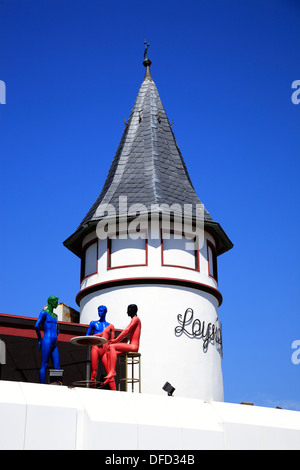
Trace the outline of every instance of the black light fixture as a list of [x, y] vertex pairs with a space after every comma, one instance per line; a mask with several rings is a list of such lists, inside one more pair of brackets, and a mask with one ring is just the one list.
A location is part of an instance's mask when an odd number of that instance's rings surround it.
[[168, 396], [172, 396], [172, 395], [175, 390], [175, 388], [168, 382], [166, 382], [164, 386], [161, 388], [168, 393]]
[[49, 369], [49, 384], [54, 385], [62, 385], [63, 381], [63, 377], [64, 371], [63, 369]]

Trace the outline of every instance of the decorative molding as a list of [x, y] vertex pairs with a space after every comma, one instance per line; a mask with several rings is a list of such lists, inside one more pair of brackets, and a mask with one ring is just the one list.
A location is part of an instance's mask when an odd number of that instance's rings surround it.
[[151, 284], [176, 286], [192, 288], [198, 290], [208, 293], [212, 295], [218, 300], [219, 306], [221, 305], [223, 300], [222, 295], [219, 290], [211, 286], [201, 283], [184, 279], [171, 278], [163, 277], [136, 277], [132, 278], [128, 278], [105, 281], [100, 283], [97, 283], [83, 289], [77, 294], [76, 299], [77, 304], [80, 305], [81, 300], [88, 295], [101, 290], [110, 288], [115, 287], [133, 285], [140, 285]]

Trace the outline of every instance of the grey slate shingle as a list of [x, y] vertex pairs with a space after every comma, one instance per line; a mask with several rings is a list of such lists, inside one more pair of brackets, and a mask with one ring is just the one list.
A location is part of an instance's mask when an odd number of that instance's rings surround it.
[[[117, 209], [119, 205], [119, 196], [127, 196], [128, 206], [137, 203], [143, 203], [150, 213], [151, 205], [164, 203], [170, 206], [175, 203], [180, 204], [183, 208], [183, 204], [201, 204], [193, 186], [184, 161], [178, 146], [172, 129], [158, 93], [156, 86], [152, 79], [149, 66], [147, 69], [145, 78], [140, 88], [125, 129], [102, 190], [99, 196], [82, 221], [75, 233], [64, 242], [65, 246], [78, 255], [80, 248], [79, 241], [89, 224], [95, 224], [100, 218], [97, 210], [102, 203], [111, 204]], [[214, 222], [205, 208], [205, 222], [212, 232], [219, 231], [219, 253], [231, 248], [232, 244], [218, 223]]]

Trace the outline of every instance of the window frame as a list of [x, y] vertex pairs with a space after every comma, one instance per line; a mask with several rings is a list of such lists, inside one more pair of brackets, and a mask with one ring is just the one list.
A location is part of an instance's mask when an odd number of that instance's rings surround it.
[[[136, 267], [143, 267], [148, 266], [148, 230], [144, 229], [140, 230], [146, 234], [145, 238], [137, 238], [138, 241], [140, 239], [145, 241], [145, 263], [134, 264], [130, 264], [118, 266], [111, 266], [111, 243], [114, 239], [110, 238], [108, 234], [107, 239], [107, 270], [119, 269], [123, 268]], [[127, 231], [117, 231], [113, 234], [109, 234], [119, 236], [121, 234], [130, 233]], [[135, 233], [137, 232], [133, 232], [131, 233]]]
[[[81, 282], [82, 282], [89, 277], [93, 275], [98, 274], [98, 265], [99, 247], [98, 238], [94, 238], [86, 243], [82, 248], [81, 253], [81, 265], [80, 278]], [[91, 273], [87, 275], [85, 275], [86, 260], [86, 252], [89, 247], [93, 245], [94, 244], [96, 244], [96, 271]]]
[[[165, 229], [161, 228], [161, 266], [166, 267], [173, 267], [182, 269], [186, 269], [198, 272], [200, 272], [200, 267], [199, 238], [197, 234], [191, 233], [186, 233], [182, 231], [171, 229]], [[195, 251], [194, 249], [195, 268], [181, 265], [172, 264], [168, 264], [164, 263], [164, 245], [163, 232], [166, 232], [172, 234], [178, 233], [184, 236], [186, 235], [190, 235], [196, 237], [197, 241], [197, 245], [198, 247]]]
[[[215, 246], [211, 241], [207, 240], [207, 255], [208, 271], [208, 276], [215, 280], [215, 281], [218, 285], [218, 270], [217, 255], [217, 251]], [[209, 248], [211, 248], [213, 260], [212, 272], [213, 274], [210, 273]]]

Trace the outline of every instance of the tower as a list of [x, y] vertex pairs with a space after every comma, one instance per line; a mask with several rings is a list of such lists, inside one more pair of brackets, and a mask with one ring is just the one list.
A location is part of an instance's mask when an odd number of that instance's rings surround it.
[[168, 380], [176, 389], [176, 395], [211, 400], [223, 401], [223, 385], [221, 361], [222, 349], [222, 331], [217, 308], [222, 304], [222, 296], [218, 289], [217, 256], [232, 248], [232, 243], [218, 223], [214, 221], [199, 199], [195, 191], [150, 71], [151, 61], [145, 57], [146, 72], [101, 193], [74, 233], [63, 244], [81, 259], [81, 285], [76, 300], [80, 307], [80, 323], [88, 323], [96, 317], [98, 305], [105, 304], [108, 309], [108, 320], [118, 328], [124, 328], [129, 322], [126, 312], [127, 305], [134, 303], [138, 305], [138, 314], [142, 323], [140, 350], [142, 357], [142, 390], [146, 393], [163, 393], [162, 386]]

